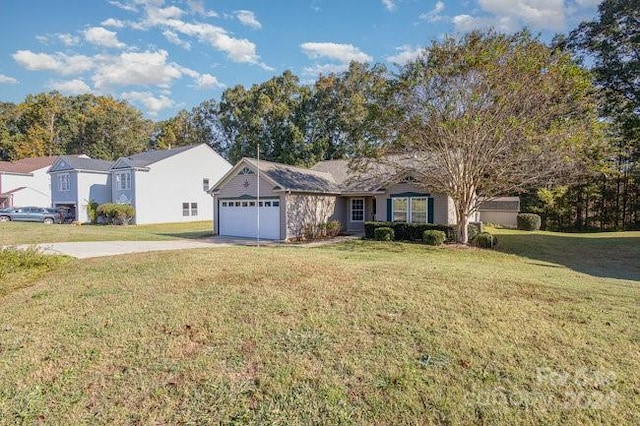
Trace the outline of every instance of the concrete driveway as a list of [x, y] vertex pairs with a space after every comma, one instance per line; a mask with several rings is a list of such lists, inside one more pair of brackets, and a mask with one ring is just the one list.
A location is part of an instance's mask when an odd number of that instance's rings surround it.
[[[285, 245], [293, 247], [315, 247], [349, 240], [359, 237], [338, 237], [334, 239], [313, 242], [302, 244], [290, 244], [279, 241], [262, 240], [258, 242], [253, 238], [226, 237], [217, 236], [209, 238], [196, 240], [139, 241], [106, 241], [82, 242], [41, 243], [35, 246], [45, 254], [66, 255], [80, 259], [119, 255], [133, 253], [204, 248], [239, 246], [270, 246]], [[34, 247], [32, 245], [23, 245], [18, 248]]]
[[36, 245], [43, 253], [50, 254], [66, 255], [80, 259], [119, 255], [133, 253], [175, 250], [229, 246], [229, 244], [217, 244], [207, 240], [172, 240], [168, 241], [115, 241], [81, 242], [45, 243]]

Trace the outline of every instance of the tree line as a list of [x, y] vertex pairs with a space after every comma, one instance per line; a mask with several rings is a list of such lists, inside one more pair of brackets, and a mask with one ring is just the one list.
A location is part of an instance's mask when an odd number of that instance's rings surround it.
[[[598, 19], [580, 24], [576, 29], [546, 45], [525, 31], [509, 36], [487, 31], [435, 42], [420, 57], [402, 67], [352, 63], [346, 71], [322, 75], [309, 85], [289, 71], [248, 88], [240, 85], [226, 89], [218, 100], [209, 99], [164, 121], [154, 122], [145, 118], [135, 107], [110, 97], [92, 95], [64, 96], [55, 92], [30, 95], [20, 104], [0, 103], [0, 159], [13, 160], [31, 156], [85, 153], [95, 158], [110, 159], [150, 149], [160, 149], [205, 142], [233, 163], [245, 156], [256, 157], [258, 145], [262, 159], [307, 167], [320, 160], [420, 153], [430, 160], [438, 156], [438, 165], [449, 164], [450, 169], [424, 166], [424, 177], [450, 192], [462, 190], [452, 177], [465, 165], [463, 177], [474, 176], [473, 189], [483, 195], [516, 194], [523, 196], [523, 210], [541, 214], [547, 229], [619, 229], [640, 227], [640, 95], [638, 86], [640, 37], [638, 9], [632, 0], [605, 0], [599, 7]], [[433, 182], [438, 172], [449, 181]]]

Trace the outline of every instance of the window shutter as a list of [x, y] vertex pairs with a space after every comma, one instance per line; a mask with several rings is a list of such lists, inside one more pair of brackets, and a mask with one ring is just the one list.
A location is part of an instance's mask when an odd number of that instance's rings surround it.
[[434, 199], [431, 197], [428, 198], [428, 202], [427, 211], [428, 209], [427, 216], [427, 222], [430, 223], [434, 223]]
[[393, 199], [389, 198], [387, 200], [387, 221], [390, 222], [392, 221], [392, 200]]

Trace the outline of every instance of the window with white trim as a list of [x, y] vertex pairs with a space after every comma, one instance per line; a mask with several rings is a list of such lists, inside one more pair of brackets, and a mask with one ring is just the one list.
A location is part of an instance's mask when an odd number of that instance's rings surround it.
[[115, 175], [115, 182], [116, 190], [130, 190], [131, 188], [131, 174], [128, 170], [124, 172], [116, 172]]
[[409, 198], [392, 198], [392, 222], [408, 222], [408, 212]]
[[69, 173], [65, 173], [58, 175], [58, 190], [61, 192], [65, 192], [70, 191], [70, 177]]
[[189, 216], [190, 211], [189, 208], [189, 203], [182, 203], [182, 213], [183, 217], [185, 217]]
[[203, 178], [203, 191], [207, 192], [210, 188], [210, 180], [207, 178]]
[[364, 221], [364, 199], [351, 199], [351, 222], [360, 222]]
[[420, 198], [410, 198], [410, 214], [409, 221], [412, 223], [427, 223], [427, 198], [422, 197]]
[[394, 197], [392, 200], [392, 221], [397, 222], [422, 223], [427, 223], [428, 217], [427, 208], [428, 202], [426, 197]]
[[191, 204], [191, 216], [197, 216], [198, 214], [198, 204], [193, 202]]

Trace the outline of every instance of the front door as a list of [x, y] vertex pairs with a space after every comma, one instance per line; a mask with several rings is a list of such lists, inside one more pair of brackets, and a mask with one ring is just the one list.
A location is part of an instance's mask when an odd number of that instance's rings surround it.
[[349, 199], [348, 203], [347, 222], [347, 231], [352, 232], [364, 232], [364, 223], [366, 215], [365, 201], [365, 197], [355, 197]]

